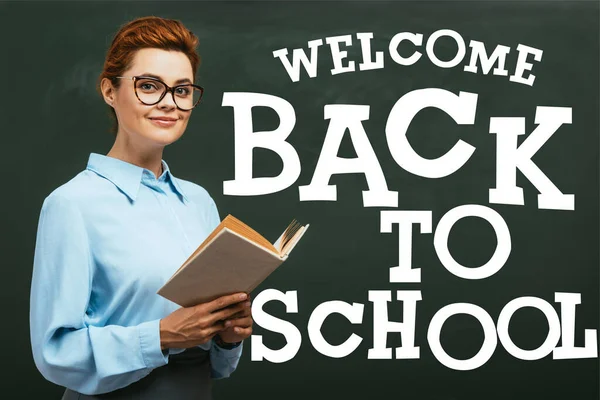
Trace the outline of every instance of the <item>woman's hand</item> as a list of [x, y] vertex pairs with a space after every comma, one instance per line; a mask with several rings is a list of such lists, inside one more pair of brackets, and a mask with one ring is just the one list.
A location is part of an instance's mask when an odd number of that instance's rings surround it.
[[[160, 335], [161, 349], [172, 348], [187, 348], [197, 346], [208, 342], [220, 331], [226, 330], [225, 321], [235, 315], [238, 315], [244, 322], [246, 317], [240, 317], [247, 312], [249, 307], [246, 303], [247, 295], [244, 293], [236, 293], [236, 294], [224, 296], [207, 303], [203, 303], [192, 307], [184, 307], [177, 310], [160, 320]], [[229, 339], [234, 336], [225, 335]]]
[[237, 343], [249, 337], [252, 333], [253, 320], [251, 314], [251, 307], [250, 298], [248, 295], [248, 300], [244, 304], [244, 309], [231, 317], [224, 323], [225, 329], [219, 332], [218, 335], [224, 343]]

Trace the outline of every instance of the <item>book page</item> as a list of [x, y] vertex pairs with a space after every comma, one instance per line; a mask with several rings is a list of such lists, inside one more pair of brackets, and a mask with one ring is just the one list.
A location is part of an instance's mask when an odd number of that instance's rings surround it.
[[274, 242], [273, 246], [277, 249], [281, 256], [283, 256], [285, 252], [284, 250], [288, 245], [294, 238], [299, 231], [303, 228], [295, 218], [286, 228], [279, 238]]
[[280, 254], [281, 252], [281, 242], [283, 237], [285, 233], [285, 230], [273, 244], [273, 246], [277, 249]]
[[279, 253], [278, 249], [274, 246], [260, 234], [246, 224], [229, 214], [223, 221], [224, 226], [229, 229], [235, 232], [260, 246], [261, 246], [270, 251], [275, 253]]
[[286, 245], [283, 250], [282, 252], [282, 256], [288, 256], [304, 234], [309, 227], [311, 225], [309, 224], [306, 225], [301, 227], [292, 238]]

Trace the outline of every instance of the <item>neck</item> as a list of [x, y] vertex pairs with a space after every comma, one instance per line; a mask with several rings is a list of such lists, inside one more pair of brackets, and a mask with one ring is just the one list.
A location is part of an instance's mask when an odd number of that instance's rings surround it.
[[153, 147], [136, 145], [133, 141], [126, 139], [126, 135], [119, 133], [110, 151], [106, 155], [152, 171], [157, 178], [162, 174], [162, 155], [164, 147], [162, 146], [157, 146]]

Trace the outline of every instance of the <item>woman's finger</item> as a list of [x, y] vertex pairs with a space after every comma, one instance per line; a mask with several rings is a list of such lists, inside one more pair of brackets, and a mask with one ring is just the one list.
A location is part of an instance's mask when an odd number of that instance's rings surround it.
[[232, 319], [225, 321], [224, 326], [225, 328], [236, 327], [247, 328], [253, 325], [253, 320], [251, 317], [247, 316], [242, 318]]
[[244, 308], [244, 309], [240, 311], [228, 318], [227, 318], [228, 320], [242, 318], [242, 317], [246, 317], [251, 315], [251, 309], [249, 308]]
[[249, 337], [252, 333], [252, 328], [251, 326], [246, 328], [239, 327], [235, 327], [234, 330], [235, 334], [239, 335], [241, 337], [245, 338]]

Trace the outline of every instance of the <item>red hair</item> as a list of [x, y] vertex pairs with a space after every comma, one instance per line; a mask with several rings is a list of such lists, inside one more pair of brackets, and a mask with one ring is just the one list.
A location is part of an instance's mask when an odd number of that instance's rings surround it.
[[[116, 34], [107, 52], [103, 70], [98, 79], [97, 89], [102, 96], [100, 84], [104, 78], [109, 79], [115, 88], [119, 88], [121, 81], [115, 77], [122, 75], [131, 65], [137, 51], [144, 48], [155, 48], [183, 52], [191, 62], [194, 80], [200, 61], [200, 57], [197, 52], [198, 38], [179, 21], [152, 16], [135, 19], [123, 25]], [[112, 115], [116, 121], [116, 115], [113, 108], [109, 107]], [[116, 133], [116, 123], [114, 132]]]

